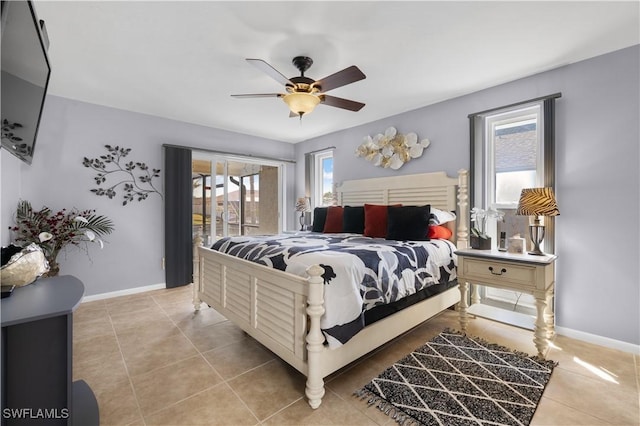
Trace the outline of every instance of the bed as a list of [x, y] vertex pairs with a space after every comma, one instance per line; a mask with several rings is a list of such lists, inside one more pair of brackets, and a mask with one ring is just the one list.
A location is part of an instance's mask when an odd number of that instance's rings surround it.
[[[309, 404], [314, 409], [320, 406], [324, 391], [323, 378], [460, 301], [460, 291], [456, 285], [369, 324], [340, 345], [329, 345], [322, 329], [321, 320], [325, 312], [325, 269], [319, 264], [311, 264], [302, 276], [280, 270], [202, 246], [200, 238], [196, 237], [194, 255], [194, 308], [199, 310], [203, 302], [209, 305], [307, 377], [305, 393]], [[458, 249], [468, 247], [468, 171], [460, 170], [457, 177], [448, 177], [445, 172], [439, 172], [346, 181], [338, 187], [338, 204], [345, 206], [362, 206], [366, 204], [415, 206], [428, 205], [446, 211], [457, 211], [457, 221], [445, 224], [454, 232], [450, 239]]]

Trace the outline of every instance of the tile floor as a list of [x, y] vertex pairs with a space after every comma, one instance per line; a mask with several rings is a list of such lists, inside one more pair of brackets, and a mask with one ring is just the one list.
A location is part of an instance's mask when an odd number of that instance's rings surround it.
[[[81, 304], [74, 316], [74, 380], [83, 379], [91, 386], [99, 402], [101, 425], [395, 425], [393, 420], [351, 394], [395, 361], [430, 339], [447, 327], [459, 328], [455, 311], [446, 311], [326, 379], [326, 393], [320, 408], [312, 411], [303, 396], [305, 377], [253, 340], [211, 308], [193, 313], [190, 287], [162, 290]], [[531, 425], [639, 425], [640, 356], [593, 345], [557, 335], [547, 356], [558, 362]], [[524, 352], [535, 353], [531, 332], [480, 318], [471, 321], [469, 333]]]

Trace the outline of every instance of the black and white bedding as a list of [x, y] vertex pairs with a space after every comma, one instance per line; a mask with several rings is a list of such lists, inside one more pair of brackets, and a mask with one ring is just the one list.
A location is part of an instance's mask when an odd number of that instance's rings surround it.
[[364, 327], [364, 312], [379, 305], [392, 303], [434, 285], [446, 283], [456, 280], [456, 264], [455, 245], [448, 240], [412, 241], [400, 241], [366, 237], [360, 234], [344, 234], [302, 233], [298, 234], [259, 236], [242, 236], [222, 238], [213, 244], [212, 249], [247, 260], [304, 277], [309, 266], [317, 264], [324, 268], [324, 301], [325, 313], [321, 319], [321, 327], [331, 349], [342, 345]]

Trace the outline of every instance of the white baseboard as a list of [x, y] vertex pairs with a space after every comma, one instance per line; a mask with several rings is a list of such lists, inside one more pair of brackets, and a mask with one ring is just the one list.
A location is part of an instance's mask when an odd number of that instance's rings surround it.
[[161, 283], [157, 284], [133, 288], [111, 292], [87, 296], [83, 297], [82, 301], [81, 303], [112, 298], [126, 295], [130, 295], [159, 289], [166, 289], [166, 283]]
[[[534, 330], [535, 317], [483, 304], [475, 304], [468, 307], [468, 312], [477, 316], [513, 325], [524, 329]], [[564, 327], [560, 327], [556, 325], [555, 330], [557, 334], [594, 344], [640, 355], [640, 346], [625, 342], [576, 330]]]
[[594, 344], [635, 354], [640, 355], [640, 345], [638, 345], [609, 338], [580, 331], [563, 327], [556, 326], [555, 330], [557, 334]]

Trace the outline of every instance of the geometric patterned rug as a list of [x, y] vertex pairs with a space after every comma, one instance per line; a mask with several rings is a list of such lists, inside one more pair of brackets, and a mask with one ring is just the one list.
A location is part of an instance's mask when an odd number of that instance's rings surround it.
[[478, 426], [499, 425], [529, 425], [553, 370], [557, 363], [513, 351], [507, 348], [447, 330], [410, 354], [395, 363], [366, 385], [355, 393], [403, 425], [474, 425]]

